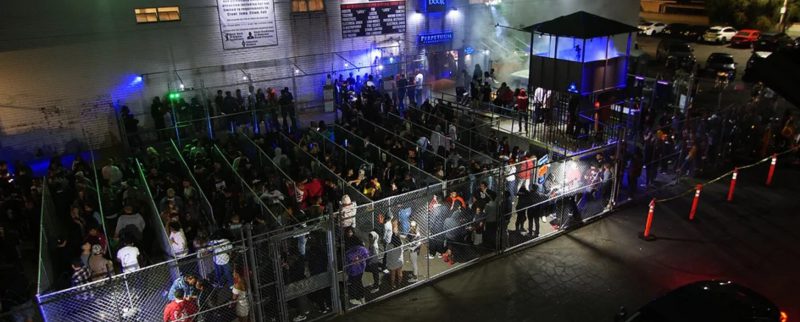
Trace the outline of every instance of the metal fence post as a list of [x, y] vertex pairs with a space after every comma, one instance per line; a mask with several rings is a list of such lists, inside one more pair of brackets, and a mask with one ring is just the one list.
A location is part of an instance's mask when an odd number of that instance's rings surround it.
[[[248, 283], [248, 291], [252, 296], [253, 300], [252, 301], [253, 305], [250, 305], [251, 310], [251, 314], [254, 314], [255, 320], [259, 321], [266, 320], [263, 312], [261, 294], [259, 287], [261, 286], [258, 275], [258, 266], [254, 250], [255, 245], [254, 245], [252, 233], [252, 224], [247, 224], [242, 230], [243, 238], [245, 242], [245, 247], [247, 252], [245, 256], [250, 267], [248, 271], [252, 276], [252, 283]], [[252, 292], [255, 288], [256, 292]]]

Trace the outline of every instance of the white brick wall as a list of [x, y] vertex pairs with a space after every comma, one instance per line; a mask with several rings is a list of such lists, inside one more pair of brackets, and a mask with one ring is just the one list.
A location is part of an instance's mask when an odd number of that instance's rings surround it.
[[[340, 55], [357, 64], [368, 64], [370, 47], [391, 45], [397, 40], [403, 40], [402, 47], [407, 54], [417, 52], [415, 35], [425, 30], [426, 22], [415, 23], [413, 16], [417, 0], [409, 0], [406, 35], [341, 39], [339, 1], [326, 1], [326, 13], [292, 14], [290, 0], [276, 0], [275, 9], [279, 46], [224, 51], [222, 47], [215, 0], [77, 0], [63, 1], [41, 0], [0, 0], [0, 136], [0, 159], [27, 158], [41, 148], [47, 153], [71, 149], [75, 142], [88, 138], [93, 147], [106, 147], [118, 142], [118, 129], [110, 104], [120, 102], [129, 105], [144, 127], [152, 126], [148, 111], [150, 99], [178, 86], [176, 69], [187, 89], [205, 87], [214, 91], [218, 88], [247, 90], [247, 82], [242, 80], [243, 75], [234, 65], [243, 63], [299, 57], [293, 61], [304, 73], [316, 75], [296, 77], [297, 97], [300, 102], [320, 103], [322, 93], [319, 87], [324, 81], [324, 73], [344, 68], [344, 60], [330, 52], [346, 52]], [[271, 80], [291, 76], [295, 68], [279, 61], [272, 67], [246, 68], [259, 87], [293, 87], [291, 78]], [[136, 24], [133, 8], [180, 5], [181, 22]], [[482, 6], [469, 6], [467, 0], [452, 0], [451, 5], [459, 8], [463, 18], [458, 20], [447, 19], [443, 29], [456, 32], [453, 48], [460, 48], [469, 31], [469, 9], [488, 10]], [[585, 1], [575, 0], [507, 0], [510, 12], [516, 7], [530, 7], [533, 1], [545, 8], [555, 3], [571, 2], [599, 9], [612, 0]], [[431, 18], [427, 24], [430, 33], [442, 30], [442, 20]], [[530, 23], [552, 18], [556, 14], [539, 10]], [[130, 86], [132, 79], [141, 74], [149, 74], [142, 85]], [[632, 15], [620, 13], [611, 18], [627, 17], [634, 23], [637, 6]], [[493, 28], [489, 24], [472, 28]], [[359, 56], [366, 62], [355, 62]], [[356, 71], [363, 75], [367, 70]], [[227, 66], [224, 71], [218, 66]]]

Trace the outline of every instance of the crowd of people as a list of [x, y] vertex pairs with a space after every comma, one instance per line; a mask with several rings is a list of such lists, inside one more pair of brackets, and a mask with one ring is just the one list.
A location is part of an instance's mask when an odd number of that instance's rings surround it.
[[[164, 321], [196, 321], [235, 317], [240, 321], [251, 321], [250, 273], [238, 251], [245, 225], [252, 225], [254, 235], [280, 229], [304, 230], [303, 224], [331, 216], [336, 222], [337, 253], [346, 255], [338, 268], [348, 275], [346, 290], [350, 305], [360, 305], [376, 294], [389, 292], [421, 279], [419, 259], [440, 259], [446, 267], [499, 247], [512, 226], [516, 237], [539, 238], [542, 222], [563, 229], [579, 223], [589, 204], [607, 205], [614, 180], [619, 180], [629, 199], [637, 195], [642, 174], [647, 187], [662, 171], [691, 176], [724, 158], [745, 154], [760, 157], [800, 145], [793, 113], [775, 110], [774, 94], [756, 85], [751, 103], [731, 111], [693, 111], [690, 118], [654, 108], [645, 110], [633, 136], [641, 145], [624, 152], [620, 161], [612, 148], [571, 161], [550, 163], [547, 155], [527, 147], [511, 146], [507, 137], [486, 136], [464, 128], [452, 106], [427, 100], [422, 73], [381, 78], [371, 75], [330, 78], [342, 116], [335, 127], [318, 120], [305, 130], [298, 127], [294, 97], [287, 87], [280, 91], [249, 87], [246, 93], [220, 90], [206, 109], [199, 98], [154, 97], [150, 112], [161, 140], [169, 123], [196, 130], [206, 127], [208, 116], [227, 115], [211, 122], [229, 133], [185, 141], [178, 151], [145, 146], [138, 133], [138, 123], [124, 107], [122, 113], [128, 140], [143, 168], [141, 175], [133, 158], [109, 158], [97, 171], [78, 155], [68, 166], [59, 158], [50, 159], [45, 182], [38, 182], [24, 163], [0, 164], [0, 209], [4, 215], [0, 224], [4, 272], [21, 267], [19, 244], [26, 239], [37, 244], [42, 191], [47, 188], [55, 205], [47, 229], [57, 227], [55, 240], [46, 240], [56, 278], [52, 289], [78, 287], [122, 273], [132, 273], [159, 261], [173, 260], [181, 274], [166, 286]], [[477, 67], [469, 86], [472, 102], [491, 103], [517, 111], [520, 132], [527, 132], [529, 123], [553, 121], [530, 110], [541, 110], [551, 94], [545, 91], [530, 93], [496, 82], [492, 71], [484, 73]], [[326, 236], [313, 232], [289, 237], [280, 245], [280, 264], [286, 285], [329, 271]], [[328, 313], [332, 306], [329, 288], [290, 301], [293, 321], [302, 321], [318, 313]], [[31, 288], [10, 273], [3, 280], [3, 307], [30, 304]], [[380, 201], [410, 193], [431, 184], [430, 177], [449, 183], [434, 193], [382, 208]], [[484, 160], [466, 157], [458, 144], [490, 157]], [[79, 297], [86, 304], [93, 296], [87, 287]], [[370, 163], [347, 161], [350, 154]], [[360, 202], [374, 202], [375, 207], [359, 207]], [[226, 309], [206, 311], [227, 303]], [[366, 273], [373, 283], [364, 286]]]

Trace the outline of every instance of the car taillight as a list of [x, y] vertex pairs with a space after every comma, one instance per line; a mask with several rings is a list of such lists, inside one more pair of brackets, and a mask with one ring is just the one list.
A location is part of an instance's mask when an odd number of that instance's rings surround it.
[[781, 311], [780, 314], [780, 322], [787, 322], [788, 320], [788, 316], [785, 312]]

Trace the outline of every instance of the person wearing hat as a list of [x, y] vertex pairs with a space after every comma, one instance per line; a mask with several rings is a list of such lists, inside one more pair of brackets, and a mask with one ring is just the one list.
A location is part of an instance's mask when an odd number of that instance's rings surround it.
[[341, 199], [340, 222], [341, 228], [351, 227], [354, 228], [356, 227], [356, 209], [357, 205], [356, 202], [351, 201], [350, 195], [344, 194]]
[[98, 244], [94, 244], [91, 248], [91, 254], [88, 260], [88, 265], [91, 271], [91, 281], [95, 281], [100, 280], [106, 277], [110, 277], [113, 273], [113, 263], [109, 260], [103, 257], [103, 247]]

